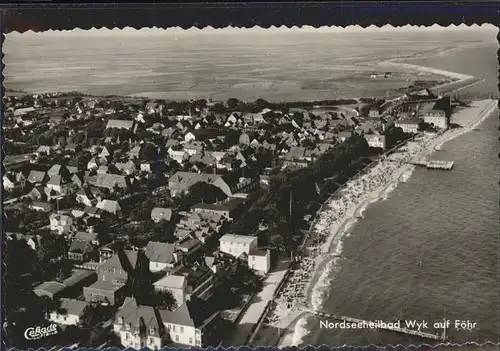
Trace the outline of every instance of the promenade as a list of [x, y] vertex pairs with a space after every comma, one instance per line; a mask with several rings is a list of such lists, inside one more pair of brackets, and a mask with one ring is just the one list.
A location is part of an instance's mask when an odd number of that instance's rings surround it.
[[277, 263], [275, 268], [268, 274], [264, 281], [264, 285], [262, 291], [252, 297], [249, 305], [235, 326], [234, 332], [231, 338], [223, 342], [223, 347], [228, 347], [232, 346], [236, 347], [246, 345], [247, 341], [254, 330], [254, 325], [258, 324], [268, 305], [273, 299], [277, 289], [287, 273], [290, 262], [287, 260], [282, 260]]

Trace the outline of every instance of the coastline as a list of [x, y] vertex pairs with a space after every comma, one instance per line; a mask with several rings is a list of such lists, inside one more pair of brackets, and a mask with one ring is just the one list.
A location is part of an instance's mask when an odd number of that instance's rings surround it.
[[[415, 168], [411, 165], [405, 164], [400, 167], [384, 185], [366, 195], [360, 201], [349, 208], [340, 223], [330, 228], [322, 228], [328, 230], [327, 239], [320, 246], [321, 254], [315, 258], [315, 263], [311, 280], [306, 285], [306, 296], [308, 307], [319, 309], [324, 297], [322, 290], [329, 286], [327, 276], [331, 274], [331, 270], [337, 266], [337, 261], [342, 250], [342, 240], [348, 235], [348, 228], [357, 221], [356, 217], [360, 214], [372, 203], [387, 197], [392, 190], [396, 188], [400, 181], [406, 182]], [[471, 106], [457, 112], [462, 115], [462, 128], [450, 130], [426, 142], [425, 151], [431, 154], [443, 146], [447, 142], [474, 129], [495, 112], [498, 101], [489, 99], [473, 102]], [[300, 345], [302, 339], [307, 333], [305, 326], [307, 319], [303, 317], [303, 313], [290, 311], [290, 315], [280, 316], [280, 328], [288, 330], [276, 342], [277, 347], [283, 347]], [[476, 114], [474, 109], [480, 109]], [[327, 202], [335, 201], [330, 198]], [[324, 212], [329, 211], [326, 207]]]

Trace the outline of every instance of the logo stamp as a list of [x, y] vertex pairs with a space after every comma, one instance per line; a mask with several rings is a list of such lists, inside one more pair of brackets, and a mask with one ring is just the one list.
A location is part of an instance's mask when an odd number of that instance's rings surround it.
[[35, 340], [47, 337], [58, 333], [57, 325], [55, 324], [51, 324], [50, 326], [44, 327], [36, 326], [38, 327], [31, 327], [27, 328], [24, 334], [24, 337], [28, 340]]

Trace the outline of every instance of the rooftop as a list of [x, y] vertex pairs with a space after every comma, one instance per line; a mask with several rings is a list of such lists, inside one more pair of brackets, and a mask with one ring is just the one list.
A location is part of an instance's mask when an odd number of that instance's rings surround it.
[[224, 242], [234, 242], [242, 244], [249, 244], [259, 239], [255, 236], [239, 235], [233, 234], [226, 234], [220, 238], [219, 241]]

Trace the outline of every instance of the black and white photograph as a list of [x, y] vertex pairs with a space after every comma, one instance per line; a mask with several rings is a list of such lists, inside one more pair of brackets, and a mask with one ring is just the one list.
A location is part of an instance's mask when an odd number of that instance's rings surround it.
[[447, 26], [385, 26], [236, 28], [112, 28], [9, 32], [4, 36], [3, 165], [3, 233], [5, 344], [18, 349], [93, 348], [236, 347], [437, 345], [498, 342], [500, 325], [498, 168], [498, 28], [490, 24]]

